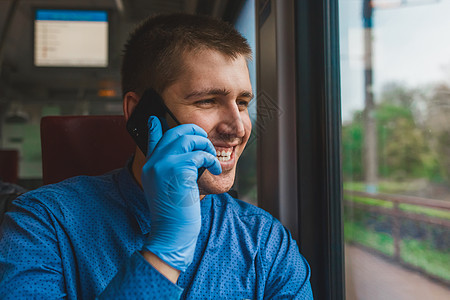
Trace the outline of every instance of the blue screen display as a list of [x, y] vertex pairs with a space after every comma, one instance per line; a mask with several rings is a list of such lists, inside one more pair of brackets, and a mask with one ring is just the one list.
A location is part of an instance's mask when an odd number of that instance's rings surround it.
[[44, 21], [79, 21], [102, 22], [107, 22], [108, 16], [106, 11], [97, 11], [75, 10], [65, 10], [43, 9], [37, 9], [36, 12], [36, 20]]

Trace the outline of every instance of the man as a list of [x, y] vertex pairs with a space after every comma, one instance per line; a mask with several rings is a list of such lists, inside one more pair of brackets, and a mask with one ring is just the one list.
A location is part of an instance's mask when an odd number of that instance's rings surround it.
[[[30, 192], [16, 200], [14, 209], [7, 214], [0, 235], [0, 298], [84, 298], [159, 299], [181, 298], [202, 299], [218, 298], [229, 299], [312, 299], [309, 267], [286, 229], [267, 212], [232, 198], [226, 193], [233, 184], [237, 162], [250, 135], [251, 127], [247, 107], [253, 96], [247, 66], [251, 51], [245, 39], [228, 24], [206, 17], [177, 14], [150, 18], [138, 27], [125, 46], [122, 73], [125, 119], [129, 118], [144, 91], [151, 86], [162, 96], [166, 105], [182, 124], [178, 126], [168, 117], [169, 130], [163, 134], [159, 118], [150, 117], [147, 157], [138, 148], [129, 167], [96, 177], [77, 177]], [[198, 179], [198, 168], [207, 168]]]

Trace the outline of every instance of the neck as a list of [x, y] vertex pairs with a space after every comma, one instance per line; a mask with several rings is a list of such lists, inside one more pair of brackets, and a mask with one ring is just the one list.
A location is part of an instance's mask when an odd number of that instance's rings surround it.
[[142, 152], [137, 148], [136, 149], [132, 164], [131, 169], [134, 179], [141, 188], [142, 190], [142, 182], [141, 180], [142, 168], [145, 163], [145, 158]]

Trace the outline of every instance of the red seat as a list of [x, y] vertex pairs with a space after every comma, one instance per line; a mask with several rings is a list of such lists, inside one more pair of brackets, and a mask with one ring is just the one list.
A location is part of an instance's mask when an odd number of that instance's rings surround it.
[[50, 116], [42, 118], [41, 123], [41, 139], [42, 153], [43, 183], [48, 184], [58, 182], [67, 178], [79, 175], [99, 175], [112, 170], [123, 167], [134, 152], [136, 145], [126, 130], [124, 116]]
[[5, 182], [13, 183], [17, 183], [18, 179], [18, 163], [19, 155], [18, 150], [7, 150], [3, 149], [1, 150], [0, 151], [0, 179]]

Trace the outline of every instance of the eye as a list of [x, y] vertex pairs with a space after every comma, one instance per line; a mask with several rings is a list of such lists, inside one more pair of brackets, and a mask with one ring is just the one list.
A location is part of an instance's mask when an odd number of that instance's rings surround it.
[[239, 107], [240, 110], [244, 110], [248, 108], [249, 104], [250, 101], [243, 100], [239, 100], [239, 98], [236, 102]]
[[215, 103], [215, 99], [213, 98], [209, 99], [207, 99], [196, 101], [195, 104], [199, 106], [209, 106]]

